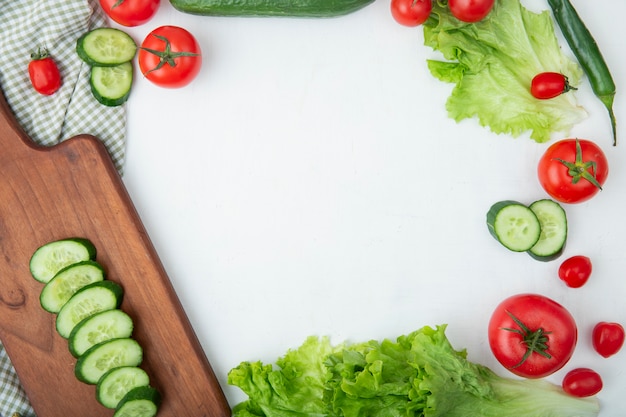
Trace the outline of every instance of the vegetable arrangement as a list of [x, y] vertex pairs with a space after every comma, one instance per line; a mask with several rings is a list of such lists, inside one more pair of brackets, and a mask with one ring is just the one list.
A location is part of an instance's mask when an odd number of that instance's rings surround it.
[[139, 367], [143, 360], [143, 348], [132, 337], [133, 321], [120, 307], [124, 289], [118, 284], [106, 279], [104, 269], [95, 259], [98, 251], [91, 241], [83, 238], [69, 238], [48, 243], [37, 249], [30, 259], [30, 271], [34, 279], [44, 284], [40, 297], [41, 306], [47, 311], [56, 314], [56, 328], [60, 336], [67, 339], [70, 353], [76, 358], [75, 375], [78, 380], [96, 387], [96, 398], [103, 406], [115, 410], [114, 417], [152, 417], [156, 415], [161, 401], [159, 392], [151, 386], [148, 375]]
[[470, 415], [488, 417], [501, 417], [527, 415], [538, 417], [590, 417], [598, 415], [599, 405], [595, 398], [579, 398], [566, 394], [560, 387], [539, 379], [511, 379], [498, 376], [486, 367], [467, 361], [465, 351], [454, 350], [445, 334], [446, 325], [434, 328], [427, 326], [407, 335], [399, 336], [395, 341], [387, 340], [332, 346], [326, 338], [309, 337], [297, 350], [291, 350], [276, 361], [276, 367], [258, 362], [243, 362], [228, 373], [228, 383], [242, 389], [249, 399], [233, 407], [234, 417], [273, 416], [347, 417], [380, 416], [466, 417]]

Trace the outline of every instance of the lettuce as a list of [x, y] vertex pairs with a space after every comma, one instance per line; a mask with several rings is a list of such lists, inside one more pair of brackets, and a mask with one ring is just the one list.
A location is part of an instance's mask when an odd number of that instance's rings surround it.
[[427, 64], [432, 75], [442, 81], [456, 84], [445, 106], [449, 116], [458, 122], [463, 119], [477, 117], [481, 125], [489, 127], [494, 133], [506, 133], [516, 137], [529, 131], [532, 139], [538, 142], [547, 142], [554, 132], [568, 133], [572, 126], [587, 117], [586, 111], [578, 105], [572, 92], [547, 100], [536, 100], [530, 93], [531, 80], [536, 74], [547, 71], [562, 73], [567, 76], [571, 85], [577, 87], [583, 74], [579, 65], [563, 54], [556, 37], [552, 18], [547, 10], [538, 14], [529, 11], [522, 6], [519, 0], [497, 0], [490, 14], [480, 22], [473, 24], [460, 22], [450, 14], [446, 0], [433, 1], [433, 12], [423, 26], [425, 45], [442, 53], [444, 60], [429, 60]]
[[465, 350], [457, 351], [451, 345], [445, 334], [446, 325], [434, 328], [427, 326], [410, 334], [401, 336], [394, 341], [388, 340], [332, 346], [327, 338], [309, 337], [300, 348], [290, 351], [276, 362], [276, 367], [258, 362], [243, 362], [228, 373], [228, 383], [242, 389], [249, 398], [233, 407], [233, 417], [410, 417], [521, 417], [596, 417], [600, 411], [596, 397], [579, 398], [566, 395], [560, 387], [543, 380], [503, 378], [497, 375], [487, 367], [467, 361]]

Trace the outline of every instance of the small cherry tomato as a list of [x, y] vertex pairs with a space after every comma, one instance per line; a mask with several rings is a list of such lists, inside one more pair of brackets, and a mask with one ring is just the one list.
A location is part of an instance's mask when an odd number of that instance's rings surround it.
[[567, 373], [562, 382], [563, 390], [568, 394], [578, 397], [586, 397], [594, 395], [601, 391], [603, 384], [601, 377], [597, 372], [587, 368], [577, 368]]
[[592, 271], [592, 265], [591, 261], [587, 256], [578, 255], [569, 258], [562, 262], [559, 268], [558, 273], [559, 278], [569, 287], [574, 288], [582, 287], [586, 283], [590, 276]]
[[592, 141], [581, 139], [563, 139], [551, 145], [545, 152], [539, 161], [537, 170], [539, 182], [548, 194], [557, 201], [565, 203], [579, 203], [590, 199], [600, 191], [608, 176], [609, 170], [608, 160], [601, 148]]
[[53, 59], [49, 55], [47, 49], [39, 49], [38, 51], [31, 54], [31, 61], [29, 62], [28, 69], [30, 80], [35, 90], [41, 94], [46, 95], [52, 95], [61, 87], [61, 76], [58, 67]]
[[519, 294], [510, 297], [501, 302], [494, 311], [488, 325], [488, 339], [490, 347], [495, 357], [506, 369], [519, 376], [527, 378], [541, 378], [552, 374], [562, 368], [570, 359], [577, 343], [577, 326], [573, 317], [566, 308], [551, 299], [538, 294]]
[[536, 75], [531, 82], [531, 94], [538, 99], [549, 99], [554, 98], [571, 90], [577, 90], [570, 85], [566, 76], [560, 73], [552, 72], [544, 72]]
[[161, 26], [150, 32], [144, 40], [138, 53], [138, 62], [141, 71], [146, 78], [158, 86], [169, 88], [179, 88], [187, 85], [196, 77], [200, 70], [202, 61], [200, 46], [194, 36], [185, 29], [175, 26]]
[[99, 0], [102, 9], [110, 18], [121, 25], [129, 27], [138, 26], [147, 22], [155, 15], [160, 5], [160, 0]]
[[432, 0], [391, 0], [391, 14], [396, 21], [402, 25], [412, 27], [418, 26], [425, 22], [430, 15], [432, 8]]
[[493, 7], [495, 0], [449, 0], [448, 5], [451, 12], [456, 18], [464, 22], [473, 23], [480, 21], [487, 16]]
[[625, 330], [621, 324], [613, 322], [599, 322], [594, 328], [592, 332], [592, 344], [595, 350], [603, 357], [607, 358], [617, 353], [623, 345], [625, 340]]

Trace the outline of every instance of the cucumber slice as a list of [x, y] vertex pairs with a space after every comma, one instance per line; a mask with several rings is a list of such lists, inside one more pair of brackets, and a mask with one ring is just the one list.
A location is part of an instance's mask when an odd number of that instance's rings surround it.
[[82, 382], [89, 384], [95, 385], [106, 372], [112, 369], [123, 366], [136, 366], [140, 365], [143, 359], [143, 350], [137, 341], [131, 338], [120, 338], [103, 342], [94, 346], [85, 352], [77, 361], [75, 367], [75, 376]]
[[149, 385], [149, 377], [144, 370], [136, 366], [125, 366], [115, 368], [108, 371], [99, 379], [96, 388], [96, 398], [102, 405], [108, 408], [115, 409], [124, 396], [130, 391], [135, 388]]
[[53, 313], [58, 313], [63, 306], [71, 297], [75, 293], [81, 288], [94, 282], [104, 281], [105, 273], [101, 265], [94, 261], [89, 260], [72, 264], [64, 268], [55, 275], [43, 288], [40, 295], [40, 305], [47, 311]]
[[76, 47], [76, 52], [82, 60], [91, 66], [115, 66], [132, 60], [136, 54], [137, 46], [134, 40], [125, 32], [116, 28], [102, 27], [90, 31], [84, 34], [78, 39]]
[[93, 95], [97, 101], [104, 105], [112, 107], [120, 105], [127, 101], [130, 95], [133, 79], [133, 66], [129, 61], [116, 66], [108, 67], [94, 67], [91, 69], [90, 84], [91, 90]]
[[559, 203], [549, 199], [542, 199], [531, 204], [529, 207], [535, 214], [539, 220], [541, 227], [541, 233], [538, 241], [528, 252], [531, 257], [541, 261], [550, 261], [559, 257], [562, 253], [566, 243], [568, 231], [568, 226], [566, 212]]
[[45, 284], [49, 281], [63, 268], [77, 262], [96, 259], [96, 248], [88, 239], [80, 238], [69, 238], [48, 243], [40, 247], [35, 251], [30, 260], [30, 272], [34, 279]]
[[152, 387], [148, 386], [134, 388], [134, 389], [129, 392], [125, 396], [120, 402], [113, 417], [153, 417], [157, 414], [161, 401], [160, 393]]
[[519, 202], [508, 200], [495, 203], [490, 209], [487, 214], [487, 225], [490, 232], [494, 238], [511, 251], [520, 252], [528, 251], [536, 244], [540, 237], [541, 232], [541, 228], [539, 220], [532, 210]]
[[56, 329], [61, 336], [67, 339], [76, 325], [86, 318], [91, 316], [99, 312], [118, 308], [121, 304], [123, 292], [122, 287], [111, 281], [103, 281], [90, 284], [82, 288], [73, 295], [61, 309], [58, 314], [56, 320]]
[[120, 309], [112, 309], [100, 312], [88, 317], [77, 324], [72, 330], [68, 339], [69, 350], [73, 356], [77, 358], [93, 346], [102, 342], [116, 338], [126, 338], [131, 336], [133, 331], [134, 325], [131, 317]]

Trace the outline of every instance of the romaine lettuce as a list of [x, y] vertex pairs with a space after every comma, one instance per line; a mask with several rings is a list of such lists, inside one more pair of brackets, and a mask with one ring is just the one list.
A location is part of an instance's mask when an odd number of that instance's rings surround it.
[[427, 326], [410, 334], [398, 337], [396, 341], [389, 340], [332, 346], [327, 338], [309, 337], [300, 348], [290, 351], [276, 362], [276, 367], [258, 362], [243, 362], [228, 374], [228, 383], [240, 387], [249, 398], [233, 407], [233, 416], [238, 417], [472, 417], [596, 417], [600, 411], [596, 397], [580, 398], [569, 396], [559, 387], [544, 380], [503, 378], [484, 366], [467, 361], [465, 350], [458, 351], [453, 348], [445, 334], [446, 325], [434, 329]]
[[463, 23], [452, 16], [445, 0], [433, 1], [433, 12], [423, 27], [425, 45], [442, 53], [444, 60], [428, 60], [428, 67], [433, 76], [442, 81], [456, 84], [446, 104], [449, 116], [455, 120], [477, 117], [481, 125], [489, 127], [493, 132], [510, 134], [515, 137], [530, 131], [530, 137], [537, 142], [547, 142], [555, 132], [568, 133], [573, 125], [587, 117], [586, 111], [578, 105], [573, 92], [548, 100], [536, 100], [530, 93], [531, 79], [539, 73], [548, 71], [561, 73], [567, 76], [570, 84], [575, 87], [579, 85], [583, 72], [579, 65], [563, 53], [556, 38], [552, 16], [547, 10], [540, 13], [533, 13], [523, 7], [519, 0], [497, 0], [490, 14], [477, 24]]

